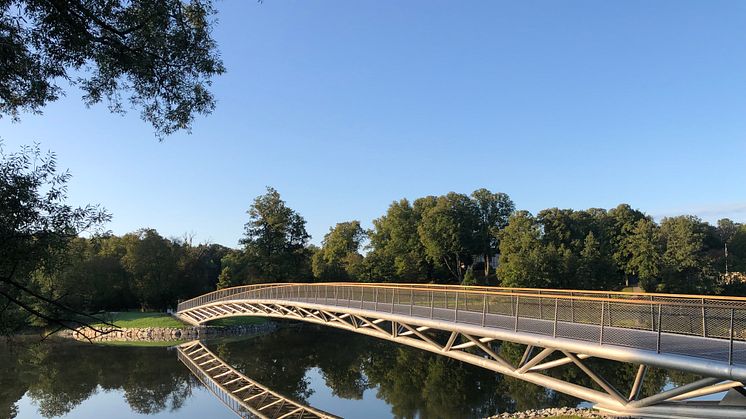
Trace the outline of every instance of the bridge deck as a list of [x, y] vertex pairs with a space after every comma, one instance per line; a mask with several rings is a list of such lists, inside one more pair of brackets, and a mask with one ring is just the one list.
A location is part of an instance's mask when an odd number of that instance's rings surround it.
[[[484, 320], [481, 312], [461, 310], [456, 313], [456, 309], [433, 308], [431, 317], [430, 307], [412, 306], [410, 314], [410, 304], [393, 304], [393, 311], [391, 303], [359, 302], [339, 305], [343, 307], [352, 307], [383, 312], [471, 325], [491, 329], [523, 332], [552, 337], [559, 337], [587, 342], [600, 342], [601, 325], [586, 324], [558, 321], [555, 328], [555, 322], [551, 320], [517, 317], [506, 315], [485, 313]], [[670, 353], [727, 362], [730, 351], [730, 340], [661, 332], [660, 348]], [[603, 345], [607, 345], [656, 351], [658, 350], [658, 332], [654, 331], [606, 326], [604, 328]], [[733, 341], [733, 363], [746, 364], [746, 341]], [[300, 302], [313, 303], [320, 302], [312, 298], [295, 299]], [[322, 303], [335, 305], [333, 301], [326, 302]]]
[[179, 304], [179, 313], [187, 312], [192, 308], [222, 301], [239, 301], [243, 299], [258, 299], [315, 304], [356, 309], [469, 325], [487, 330], [513, 331], [582, 342], [595, 342], [604, 347], [619, 347], [681, 355], [733, 365], [746, 366], [746, 299], [700, 296], [609, 293], [607, 298], [569, 295], [565, 292], [554, 290], [536, 290], [532, 293], [493, 292], [484, 288], [472, 290], [468, 287], [450, 287], [419, 285], [356, 284], [264, 284], [222, 290]]

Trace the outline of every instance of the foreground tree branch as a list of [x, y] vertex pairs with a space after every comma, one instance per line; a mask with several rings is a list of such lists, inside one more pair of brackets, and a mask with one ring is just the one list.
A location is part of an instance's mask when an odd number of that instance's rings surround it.
[[38, 146], [21, 148], [21, 152], [5, 155], [0, 141], [0, 303], [3, 307], [3, 330], [6, 334], [28, 325], [30, 320], [36, 324], [73, 329], [80, 326], [90, 327], [99, 334], [109, 333], [96, 325], [102, 323], [108, 326], [115, 327], [92, 314], [72, 307], [65, 302], [66, 294], [54, 295], [54, 287], [46, 291], [35, 281], [35, 277], [44, 272], [55, 272], [63, 269], [67, 263], [64, 252], [71, 240], [81, 232], [98, 228], [111, 218], [106, 211], [96, 206], [73, 208], [66, 204], [66, 183], [70, 177], [68, 172], [57, 173], [55, 154], [42, 155]]
[[213, 77], [222, 74], [225, 70], [212, 35], [215, 11], [210, 0], [170, 0], [151, 2], [110, 1], [10, 0], [0, 2], [0, 117], [6, 115], [17, 120], [21, 112], [39, 113], [46, 104], [59, 98], [63, 90], [57, 81], [66, 80], [78, 85], [84, 92], [83, 100], [88, 105], [106, 101], [113, 112], [124, 112], [126, 102], [140, 110], [142, 119], [150, 123], [159, 139], [178, 130], [190, 130], [196, 114], [210, 114], [216, 104], [210, 89]]

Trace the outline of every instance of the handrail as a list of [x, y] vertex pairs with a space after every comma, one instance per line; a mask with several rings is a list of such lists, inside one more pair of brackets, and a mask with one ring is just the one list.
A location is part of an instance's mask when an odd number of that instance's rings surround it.
[[572, 294], [576, 293], [583, 294], [596, 294], [626, 296], [658, 297], [669, 298], [694, 299], [701, 299], [703, 298], [715, 300], [740, 301], [746, 303], [746, 297], [736, 296], [688, 294], [664, 293], [635, 292], [619, 291], [586, 290], [576, 289], [544, 289], [538, 288], [516, 287], [478, 286], [472, 286], [452, 284], [430, 284], [392, 283], [386, 283], [387, 285], [402, 286], [418, 285], [420, 286], [442, 288], [467, 289], [490, 291], [507, 292], [511, 293], [516, 292], [540, 293], [542, 292], [558, 294]]
[[421, 287], [472, 290], [491, 292], [514, 293], [518, 291], [532, 294], [545, 292], [551, 294], [598, 294], [624, 296], [638, 296], [648, 298], [653, 297], [689, 299], [694, 299], [698, 300], [703, 298], [714, 300], [741, 301], [746, 303], [746, 297], [736, 296], [712, 295], [661, 293], [613, 291], [570, 289], [554, 288], [548, 289], [520, 287], [479, 286], [448, 284], [419, 283], [373, 282], [308, 282], [288, 282], [245, 285], [223, 288], [214, 292], [250, 286], [260, 287], [265, 286], [290, 285], [322, 284], [327, 285], [346, 285], [369, 286], [377, 287], [381, 286], [404, 287], [416, 286]]
[[221, 289], [207, 293], [191, 299], [180, 302], [177, 305], [177, 312], [196, 305], [200, 305], [210, 301], [215, 301], [216, 299], [211, 297], [219, 295], [233, 295], [239, 292], [244, 292], [249, 290], [267, 287], [276, 286], [279, 284], [273, 283], [269, 283], [267, 284], [260, 284], [244, 285], [226, 288]]
[[[615, 292], [606, 293], [601, 291], [580, 291], [522, 288], [474, 287], [470, 286], [429, 284], [368, 283], [333, 282], [323, 283], [280, 283], [245, 285], [221, 289], [183, 302], [178, 305], [177, 312], [210, 301], [218, 301], [225, 297], [248, 291], [265, 288], [277, 288], [303, 285], [325, 287], [331, 286], [363, 288], [421, 290], [437, 290], [441, 292], [453, 292], [471, 294], [498, 296], [520, 296], [530, 298], [574, 300], [579, 301], [602, 301], [614, 303], [622, 303], [648, 305], [661, 305], [681, 307], [699, 307], [729, 309], [735, 306], [742, 306], [746, 309], [746, 298], [740, 297], [731, 298], [720, 296], [669, 294], [626, 293]], [[606, 297], [592, 297], [585, 295], [572, 295], [574, 293], [610, 294]], [[614, 298], [610, 295], [634, 297], [635, 298]], [[568, 291], [570, 295], [561, 294]], [[722, 303], [728, 301], [731, 305]], [[210, 298], [218, 295], [222, 297]]]

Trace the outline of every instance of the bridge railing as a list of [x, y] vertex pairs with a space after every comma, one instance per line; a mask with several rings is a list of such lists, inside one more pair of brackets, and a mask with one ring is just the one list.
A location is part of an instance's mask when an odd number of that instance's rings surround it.
[[746, 297], [701, 295], [660, 293], [642, 293], [615, 291], [557, 289], [518, 288], [483, 286], [471, 286], [436, 284], [387, 283], [386, 283], [381, 285], [408, 288], [413, 286], [430, 289], [461, 291], [480, 291], [492, 293], [527, 294], [533, 294], [555, 296], [586, 297], [611, 299], [655, 301], [674, 303], [701, 304], [723, 304], [746, 307]]
[[227, 288], [222, 289], [205, 294], [198, 297], [181, 302], [177, 304], [177, 312], [186, 310], [215, 301], [221, 301], [233, 298], [233, 296], [250, 291], [272, 286], [276, 286], [279, 284], [257, 284], [253, 285], [249, 285]]
[[[541, 290], [530, 292], [511, 292], [457, 287], [387, 284], [318, 283], [314, 284], [272, 284], [231, 288], [203, 296], [199, 305], [211, 302], [254, 299], [294, 301], [388, 312], [396, 314], [532, 333], [671, 353], [696, 354], [708, 358], [742, 363], [746, 362], [746, 353], [734, 350], [734, 342], [746, 340], [746, 301], [739, 299], [712, 298], [704, 296], [626, 294], [607, 296], [588, 296]], [[704, 339], [681, 341], [682, 336], [697, 336]], [[645, 333], [629, 334], [630, 329]]]

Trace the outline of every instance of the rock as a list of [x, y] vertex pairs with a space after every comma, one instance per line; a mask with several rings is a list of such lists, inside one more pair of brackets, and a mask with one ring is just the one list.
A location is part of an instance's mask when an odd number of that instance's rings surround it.
[[224, 327], [210, 327], [200, 326], [183, 329], [171, 328], [153, 328], [131, 329], [116, 330], [112, 328], [101, 329], [101, 333], [89, 328], [80, 328], [64, 333], [60, 333], [58, 336], [72, 338], [78, 340], [111, 341], [160, 341], [183, 340], [191, 340], [206, 336], [225, 336], [268, 331], [276, 329], [277, 325], [273, 323], [267, 323], [260, 325], [255, 325]]
[[510, 413], [504, 412], [498, 415], [491, 416], [489, 419], [505, 419], [509, 418], [514, 419], [523, 419], [560, 416], [570, 416], [574, 415], [586, 418], [601, 418], [606, 417], [591, 409], [561, 407], [563, 408], [532, 409], [521, 412]]

